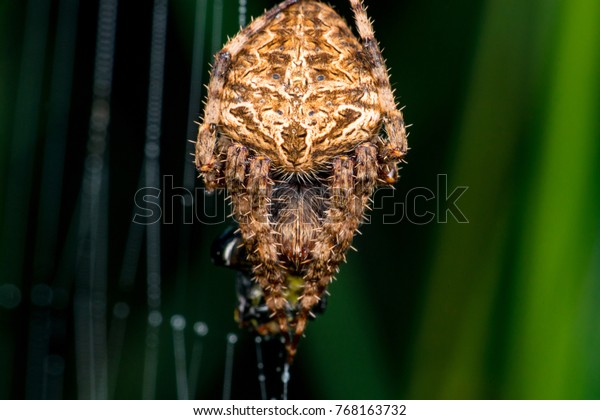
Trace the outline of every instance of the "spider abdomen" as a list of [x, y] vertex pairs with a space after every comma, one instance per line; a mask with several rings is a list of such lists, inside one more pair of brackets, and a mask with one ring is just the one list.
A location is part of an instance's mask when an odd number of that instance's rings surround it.
[[351, 150], [358, 144], [367, 141], [380, 130], [381, 116], [376, 84], [358, 41], [342, 18], [327, 5], [313, 1], [301, 1], [278, 13], [262, 31], [251, 36], [232, 63], [224, 85], [224, 99], [221, 104], [222, 130], [228, 137], [271, 159], [274, 165], [286, 171], [308, 173], [322, 168], [334, 155]]

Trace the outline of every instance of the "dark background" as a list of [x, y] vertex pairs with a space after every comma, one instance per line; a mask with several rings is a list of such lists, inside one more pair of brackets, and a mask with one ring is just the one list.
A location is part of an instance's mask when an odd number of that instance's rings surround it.
[[[426, 399], [445, 398], [598, 398], [600, 394], [600, 304], [600, 230], [599, 145], [600, 3], [594, 0], [370, 1], [368, 10], [391, 71], [391, 80], [410, 127], [410, 152], [395, 193], [377, 193], [371, 219], [333, 286], [327, 312], [309, 325], [292, 370], [290, 398]], [[178, 398], [174, 349], [182, 336], [172, 334], [171, 316], [182, 315], [187, 323], [183, 333], [188, 369], [201, 360], [194, 398], [222, 398], [227, 334], [236, 332], [231, 397], [260, 398], [254, 343], [247, 332], [238, 330], [232, 316], [236, 301], [233, 272], [210, 264], [209, 245], [228, 224], [184, 223], [186, 211], [177, 195], [193, 173], [189, 152], [202, 104], [193, 100], [208, 77], [210, 57], [239, 27], [238, 1], [198, 1], [201, 42], [194, 45], [195, 1], [171, 0], [168, 4], [163, 96], [149, 108], [153, 2], [118, 2], [109, 108], [93, 103], [99, 8], [98, 1], [54, 0], [0, 1], [0, 341], [0, 398]], [[132, 224], [137, 189], [156, 184], [145, 175], [148, 116], [160, 127], [159, 171], [173, 184], [162, 185], [163, 222], [154, 230]], [[448, 179], [448, 195], [458, 186], [469, 187], [456, 203], [470, 223], [460, 223], [445, 211], [443, 180]], [[198, 195], [194, 208], [218, 205], [217, 217], [226, 214], [220, 197]], [[247, 16], [257, 16], [275, 2], [249, 0]], [[91, 140], [97, 121], [109, 121], [106, 139]], [[348, 3], [342, 0], [329, 2], [351, 23]], [[202, 49], [201, 70], [192, 76], [192, 53]], [[159, 310], [163, 323], [148, 330], [148, 315]], [[200, 338], [192, 328], [196, 322], [205, 322], [209, 334]], [[156, 284], [155, 267], [160, 275], [160, 288], [152, 290], [149, 304], [147, 283]], [[436, 201], [416, 197], [425, 188], [435, 193]], [[409, 216], [399, 220], [403, 203]], [[147, 347], [157, 350], [153, 361]]]

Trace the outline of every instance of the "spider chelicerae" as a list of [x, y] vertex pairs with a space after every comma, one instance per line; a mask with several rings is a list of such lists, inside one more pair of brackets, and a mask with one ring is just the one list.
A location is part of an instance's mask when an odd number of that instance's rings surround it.
[[393, 184], [397, 179], [397, 165], [407, 153], [407, 137], [402, 114], [396, 104], [386, 68], [372, 26], [361, 0], [350, 0], [359, 39], [355, 36], [341, 17], [329, 6], [313, 0], [286, 0], [254, 20], [217, 53], [209, 85], [204, 117], [197, 136], [195, 162], [208, 190], [227, 188], [254, 280], [259, 284], [277, 330], [285, 337], [289, 361], [293, 358], [307, 322], [337, 271], [363, 218], [373, 191], [379, 185]]

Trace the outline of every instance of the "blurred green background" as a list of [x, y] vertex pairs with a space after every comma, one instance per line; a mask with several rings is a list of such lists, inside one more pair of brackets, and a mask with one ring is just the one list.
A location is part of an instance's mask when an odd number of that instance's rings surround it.
[[[600, 20], [599, 0], [366, 1], [391, 73], [391, 79], [410, 127], [410, 153], [393, 197], [378, 193], [370, 221], [333, 286], [327, 312], [309, 325], [291, 374], [290, 398], [343, 399], [600, 399]], [[70, 0], [0, 1], [0, 285], [0, 398], [177, 398], [174, 350], [178, 345], [168, 321], [178, 313], [187, 321], [183, 334], [188, 363], [201, 360], [194, 398], [222, 398], [227, 333], [237, 332], [241, 340], [235, 345], [231, 396], [235, 398], [259, 398], [255, 352], [248, 333], [237, 330], [232, 314], [236, 302], [233, 273], [210, 264], [209, 245], [228, 223], [183, 225], [185, 210], [176, 197], [172, 224], [160, 224], [160, 312], [163, 318], [154, 341], [147, 334], [149, 270], [158, 259], [150, 253], [146, 233], [131, 224], [136, 189], [144, 185], [144, 164], [153, 4], [121, 1], [118, 7], [108, 131], [102, 150], [90, 150], [90, 119], [99, 3]], [[182, 186], [191, 163], [186, 150], [201, 104], [188, 114], [189, 95], [207, 81], [210, 57], [239, 26], [238, 1], [169, 0], [160, 143], [160, 175], [173, 175], [173, 186]], [[86, 161], [92, 152], [102, 157], [100, 200], [86, 210]], [[95, 346], [108, 354], [107, 368], [102, 357], [80, 353], [78, 315], [90, 318]], [[456, 202], [469, 223], [460, 223], [448, 212], [437, 179], [447, 173], [448, 196], [456, 186], [469, 187]], [[87, 280], [101, 284], [85, 309], [76, 307]], [[435, 214], [434, 220], [390, 217], [403, 203], [417, 214]], [[248, 0], [247, 16], [256, 16], [276, 2]], [[193, 51], [202, 46], [201, 80], [191, 74]], [[209, 332], [203, 338], [191, 331], [195, 322], [205, 322]], [[329, 1], [351, 22], [347, 1]], [[435, 193], [437, 200], [414, 197], [424, 187]], [[89, 220], [99, 242], [85, 243]], [[214, 198], [199, 198], [195, 205], [215, 205]], [[148, 347], [156, 348], [156, 360], [148, 360]], [[163, 191], [168, 201], [177, 193], [171, 189]], [[202, 358], [193, 356], [202, 343]]]

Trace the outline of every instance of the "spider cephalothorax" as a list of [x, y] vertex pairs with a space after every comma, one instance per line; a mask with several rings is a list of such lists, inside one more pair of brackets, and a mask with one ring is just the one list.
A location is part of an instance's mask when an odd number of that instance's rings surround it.
[[370, 22], [360, 0], [350, 0], [360, 40], [356, 38], [341, 17], [325, 4], [310, 0], [286, 0], [249, 24], [217, 54], [209, 87], [204, 119], [199, 129], [196, 147], [196, 163], [208, 189], [227, 188], [254, 279], [260, 286], [280, 333], [286, 338], [288, 354], [292, 358], [311, 312], [323, 295], [342, 261], [363, 218], [370, 196], [377, 185], [394, 183], [397, 178], [397, 163], [405, 156], [407, 149], [406, 133], [401, 111], [397, 108], [384, 63]]

